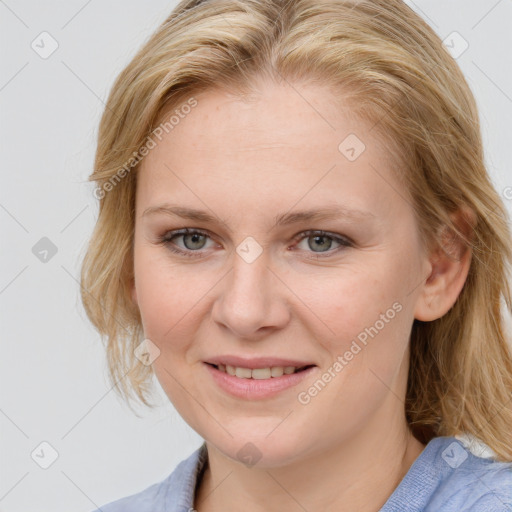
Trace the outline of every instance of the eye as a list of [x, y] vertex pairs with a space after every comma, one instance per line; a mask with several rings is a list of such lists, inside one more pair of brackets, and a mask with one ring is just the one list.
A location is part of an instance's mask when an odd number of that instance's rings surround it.
[[[353, 246], [353, 242], [347, 238], [320, 230], [310, 230], [301, 233], [294, 237], [294, 241], [298, 241], [295, 246], [302, 251], [313, 253], [315, 258], [332, 256], [342, 250]], [[208, 240], [213, 241], [211, 237], [207, 232], [195, 229], [184, 228], [186, 229], [166, 232], [158, 238], [158, 243], [165, 245], [171, 252], [188, 257], [201, 257], [204, 250], [208, 249], [207, 244]], [[303, 243], [306, 247], [299, 247]], [[333, 249], [333, 244], [337, 244]]]
[[[307, 231], [300, 234], [296, 239], [299, 239], [298, 248], [303, 242], [306, 246], [299, 249], [319, 254], [324, 253], [328, 253], [328, 255], [332, 255], [333, 253], [337, 253], [340, 248], [349, 247], [353, 245], [351, 241], [343, 237], [325, 232], [320, 230], [315, 231]], [[338, 245], [331, 250], [333, 243]]]
[[[159, 237], [159, 243], [167, 246], [171, 251], [181, 255], [193, 257], [201, 255], [200, 251], [205, 248], [207, 240], [212, 238], [207, 233], [199, 230], [183, 229], [184, 230], [166, 232], [163, 236]], [[181, 239], [182, 245], [179, 244], [175, 241]]]
[[191, 233], [177, 236], [182, 238], [185, 248], [190, 250], [201, 249], [205, 246], [206, 240], [206, 235], [200, 233], [194, 232], [196, 233]]

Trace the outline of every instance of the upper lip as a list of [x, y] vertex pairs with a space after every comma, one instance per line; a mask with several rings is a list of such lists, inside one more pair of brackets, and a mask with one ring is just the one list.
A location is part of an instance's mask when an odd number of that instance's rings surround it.
[[316, 366], [311, 361], [302, 361], [295, 359], [289, 359], [270, 357], [260, 357], [248, 358], [229, 355], [225, 355], [221, 356], [213, 357], [204, 362], [215, 365], [219, 365], [219, 364], [252, 369], [274, 367], [292, 367], [300, 368], [306, 366]]

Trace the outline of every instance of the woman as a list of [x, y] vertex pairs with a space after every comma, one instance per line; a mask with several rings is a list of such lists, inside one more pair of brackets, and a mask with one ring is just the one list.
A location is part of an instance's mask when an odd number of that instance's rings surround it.
[[[122, 396], [148, 404], [153, 373], [175, 407], [206, 442], [161, 483], [100, 508], [104, 511], [325, 510], [406, 511], [504, 511], [512, 508], [512, 355], [503, 331], [502, 301], [512, 310], [510, 288], [511, 239], [506, 211], [486, 172], [476, 104], [462, 73], [435, 33], [401, 0], [326, 1], [182, 1], [119, 76], [110, 95], [101, 123], [94, 173], [100, 212], [82, 269], [83, 299], [90, 320], [106, 338], [112, 381]], [[470, 442], [487, 449], [487, 457], [477, 453]]]

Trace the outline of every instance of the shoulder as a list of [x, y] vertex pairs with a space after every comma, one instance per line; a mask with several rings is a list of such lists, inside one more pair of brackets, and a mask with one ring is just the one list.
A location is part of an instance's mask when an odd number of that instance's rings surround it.
[[180, 462], [173, 472], [163, 480], [150, 486], [139, 492], [108, 503], [94, 510], [93, 512], [152, 512], [156, 510], [165, 510], [171, 512], [185, 508], [192, 508], [196, 481], [198, 475], [204, 466], [207, 456], [206, 444], [205, 443], [186, 459]]
[[499, 462], [495, 460], [491, 451], [483, 443], [460, 436], [456, 438], [448, 437], [438, 438], [435, 456], [433, 462], [438, 469], [439, 479], [426, 511], [431, 511], [484, 512], [510, 512], [512, 508], [512, 463]]
[[476, 445], [467, 443], [461, 436], [441, 436], [432, 439], [414, 462], [405, 476], [388, 500], [380, 512], [401, 512], [408, 510], [427, 512], [512, 512], [512, 464], [495, 461], [490, 454], [482, 451], [482, 444]]
[[101, 506], [100, 508], [93, 512], [148, 512], [156, 506], [160, 506], [169, 488], [169, 482], [171, 475], [169, 475], [166, 479], [161, 482], [152, 485], [140, 492], [122, 498]]

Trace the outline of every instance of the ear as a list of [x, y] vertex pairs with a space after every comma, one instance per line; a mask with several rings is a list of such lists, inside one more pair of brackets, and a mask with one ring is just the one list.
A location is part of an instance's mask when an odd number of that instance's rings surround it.
[[[452, 308], [460, 294], [466, 281], [470, 266], [472, 256], [471, 249], [454, 231], [447, 226], [443, 226], [439, 245], [430, 253], [429, 260], [431, 268], [431, 273], [424, 284], [422, 291], [416, 303], [415, 318], [421, 321], [432, 321], [442, 317]], [[468, 240], [472, 240], [474, 227], [476, 226], [476, 216], [471, 208], [463, 207], [449, 217]]]

